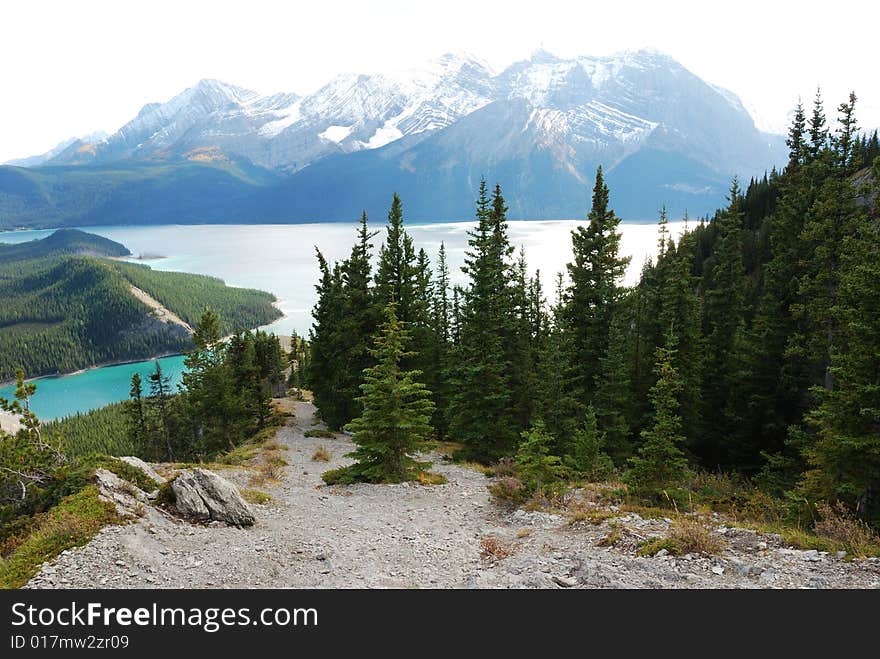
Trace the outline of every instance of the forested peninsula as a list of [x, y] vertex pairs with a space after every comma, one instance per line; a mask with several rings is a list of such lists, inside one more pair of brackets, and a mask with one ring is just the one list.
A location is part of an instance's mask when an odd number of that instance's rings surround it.
[[205, 309], [212, 308], [223, 318], [223, 334], [267, 324], [281, 316], [272, 293], [231, 287], [212, 277], [184, 273], [155, 271], [144, 265], [116, 260], [129, 254], [127, 247], [102, 237], [73, 229], [62, 229], [41, 240], [0, 246], [0, 382], [12, 379], [20, 367], [30, 377], [65, 373], [100, 364], [149, 358], [158, 355], [179, 353], [192, 346], [192, 329]]

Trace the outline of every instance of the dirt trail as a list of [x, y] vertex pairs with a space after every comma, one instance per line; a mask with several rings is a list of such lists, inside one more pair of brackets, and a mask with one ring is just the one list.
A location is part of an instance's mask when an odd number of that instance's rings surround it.
[[[277, 440], [289, 447], [284, 453], [289, 463], [281, 485], [265, 489], [274, 499], [269, 505], [254, 506], [258, 521], [252, 529], [189, 525], [152, 508], [137, 523], [103, 529], [86, 547], [66, 552], [42, 570], [27, 587], [181, 587], [185, 588], [412, 587], [618, 587], [880, 587], [880, 560], [848, 562], [815, 552], [794, 551], [748, 531], [719, 527], [729, 546], [721, 557], [639, 558], [629, 552], [597, 546], [611, 524], [570, 526], [564, 517], [538, 512], [502, 512], [488, 500], [485, 475], [435, 458], [434, 471], [444, 474], [450, 483], [434, 487], [414, 484], [329, 487], [321, 482], [322, 471], [349, 463], [344, 454], [353, 448], [349, 438], [306, 438], [304, 432], [316, 425], [312, 403], [294, 403], [296, 417], [278, 433]], [[662, 532], [665, 521], [645, 520], [631, 514], [616, 520], [636, 535], [645, 536]], [[499, 560], [481, 556], [481, 540], [492, 534], [510, 555]], [[312, 462], [312, 454], [322, 444], [333, 456], [329, 463]], [[247, 472], [223, 471], [223, 475], [246, 487]]]

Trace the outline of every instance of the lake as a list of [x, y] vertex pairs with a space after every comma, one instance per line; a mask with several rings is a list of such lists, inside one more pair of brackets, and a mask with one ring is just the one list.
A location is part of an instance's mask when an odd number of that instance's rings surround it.
[[[324, 223], [289, 225], [188, 225], [80, 227], [84, 230], [121, 242], [136, 255], [165, 257], [142, 261], [155, 269], [181, 271], [217, 276], [230, 285], [262, 289], [276, 294], [284, 317], [264, 328], [278, 334], [298, 333], [305, 336], [310, 326], [318, 274], [315, 246], [332, 262], [347, 257], [355, 238], [357, 224]], [[131, 376], [136, 370], [143, 376], [152, 369], [152, 361], [94, 369], [70, 376], [40, 379], [33, 405], [38, 416], [48, 419], [84, 411], [126, 398]], [[510, 221], [509, 231], [512, 244], [524, 247], [530, 271], [540, 270], [545, 292], [552, 295], [556, 273], [563, 270], [571, 255], [570, 231], [582, 221]], [[467, 245], [467, 231], [473, 227], [472, 222], [411, 225], [407, 228], [417, 248], [424, 248], [434, 262], [441, 242], [445, 243], [453, 283], [465, 283], [461, 270]], [[621, 252], [632, 257], [625, 279], [626, 285], [635, 283], [645, 259], [657, 253], [657, 228], [655, 224], [621, 223]], [[22, 242], [48, 236], [53, 230], [0, 232], [0, 242]], [[178, 377], [183, 358], [173, 357], [162, 361]], [[679, 236], [684, 223], [670, 222], [669, 227], [673, 236]], [[11, 387], [0, 388], [0, 396], [11, 397]], [[373, 241], [377, 246], [383, 238], [383, 231]]]

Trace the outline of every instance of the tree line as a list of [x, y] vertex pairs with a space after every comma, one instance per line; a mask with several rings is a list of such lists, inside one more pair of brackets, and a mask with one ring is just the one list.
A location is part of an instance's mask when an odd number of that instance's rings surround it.
[[129, 443], [137, 448], [137, 454], [144, 459], [158, 461], [202, 461], [234, 448], [267, 425], [273, 414], [272, 397], [287, 390], [283, 375], [288, 361], [277, 337], [258, 330], [237, 332], [227, 340], [222, 340], [220, 319], [212, 310], [204, 311], [193, 337], [194, 346], [184, 359], [185, 369], [179, 391], [173, 390], [158, 361], [145, 384], [138, 373], [132, 375], [129, 400], [125, 408]]
[[[464, 267], [465, 285], [452, 287], [442, 244], [434, 265], [405, 231], [401, 198], [394, 194], [375, 269], [372, 257], [372, 233], [364, 214], [349, 258], [331, 264], [317, 251], [320, 272], [305, 380], [326, 423], [336, 429], [350, 424], [356, 439], [382, 402], [373, 396], [382, 367], [385, 386], [406, 376], [429, 392], [430, 406], [416, 406], [403, 423], [421, 427], [420, 435], [461, 442], [460, 458], [489, 463], [511, 456], [531, 474], [621, 475], [633, 493], [656, 500], [685, 496], [684, 482], [698, 470], [733, 472], [775, 495], [842, 502], [867, 520], [880, 521], [880, 287], [877, 140], [858, 133], [854, 94], [838, 107], [837, 125], [830, 128], [818, 93], [810, 117], [800, 105], [788, 134], [789, 162], [783, 170], [752, 180], [744, 191], [735, 178], [725, 207], [691, 225], [676, 241], [670, 234], [665, 210], [660, 210], [658, 257], [645, 263], [635, 287], [620, 284], [628, 261], [620, 253], [620, 231], [602, 169], [598, 169], [587, 221], [572, 232], [572, 255], [549, 295], [509, 240], [502, 187], [480, 184]], [[387, 368], [390, 325], [405, 339], [393, 371]], [[363, 440], [378, 450], [375, 436]]]

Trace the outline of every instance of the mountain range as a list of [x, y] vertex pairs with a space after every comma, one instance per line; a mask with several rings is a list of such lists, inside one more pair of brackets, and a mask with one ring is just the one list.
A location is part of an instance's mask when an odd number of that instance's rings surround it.
[[69, 140], [46, 154], [21, 160], [0, 168], [0, 228], [119, 223], [212, 222], [289, 222], [353, 220], [364, 208], [378, 218], [386, 210], [393, 190], [402, 194], [408, 219], [419, 221], [468, 219], [480, 178], [502, 183], [514, 219], [582, 218], [588, 208], [596, 166], [604, 166], [618, 214], [628, 219], [649, 220], [663, 203], [674, 213], [704, 214], [721, 205], [732, 175], [749, 178], [785, 161], [784, 137], [760, 132], [736, 95], [702, 80], [670, 57], [653, 51], [626, 52], [612, 56], [565, 59], [540, 51], [498, 73], [475, 57], [449, 54], [417, 69], [376, 75], [340, 75], [307, 97], [288, 93], [265, 95], [215, 80], [203, 80], [166, 102], [148, 104], [116, 133]]

